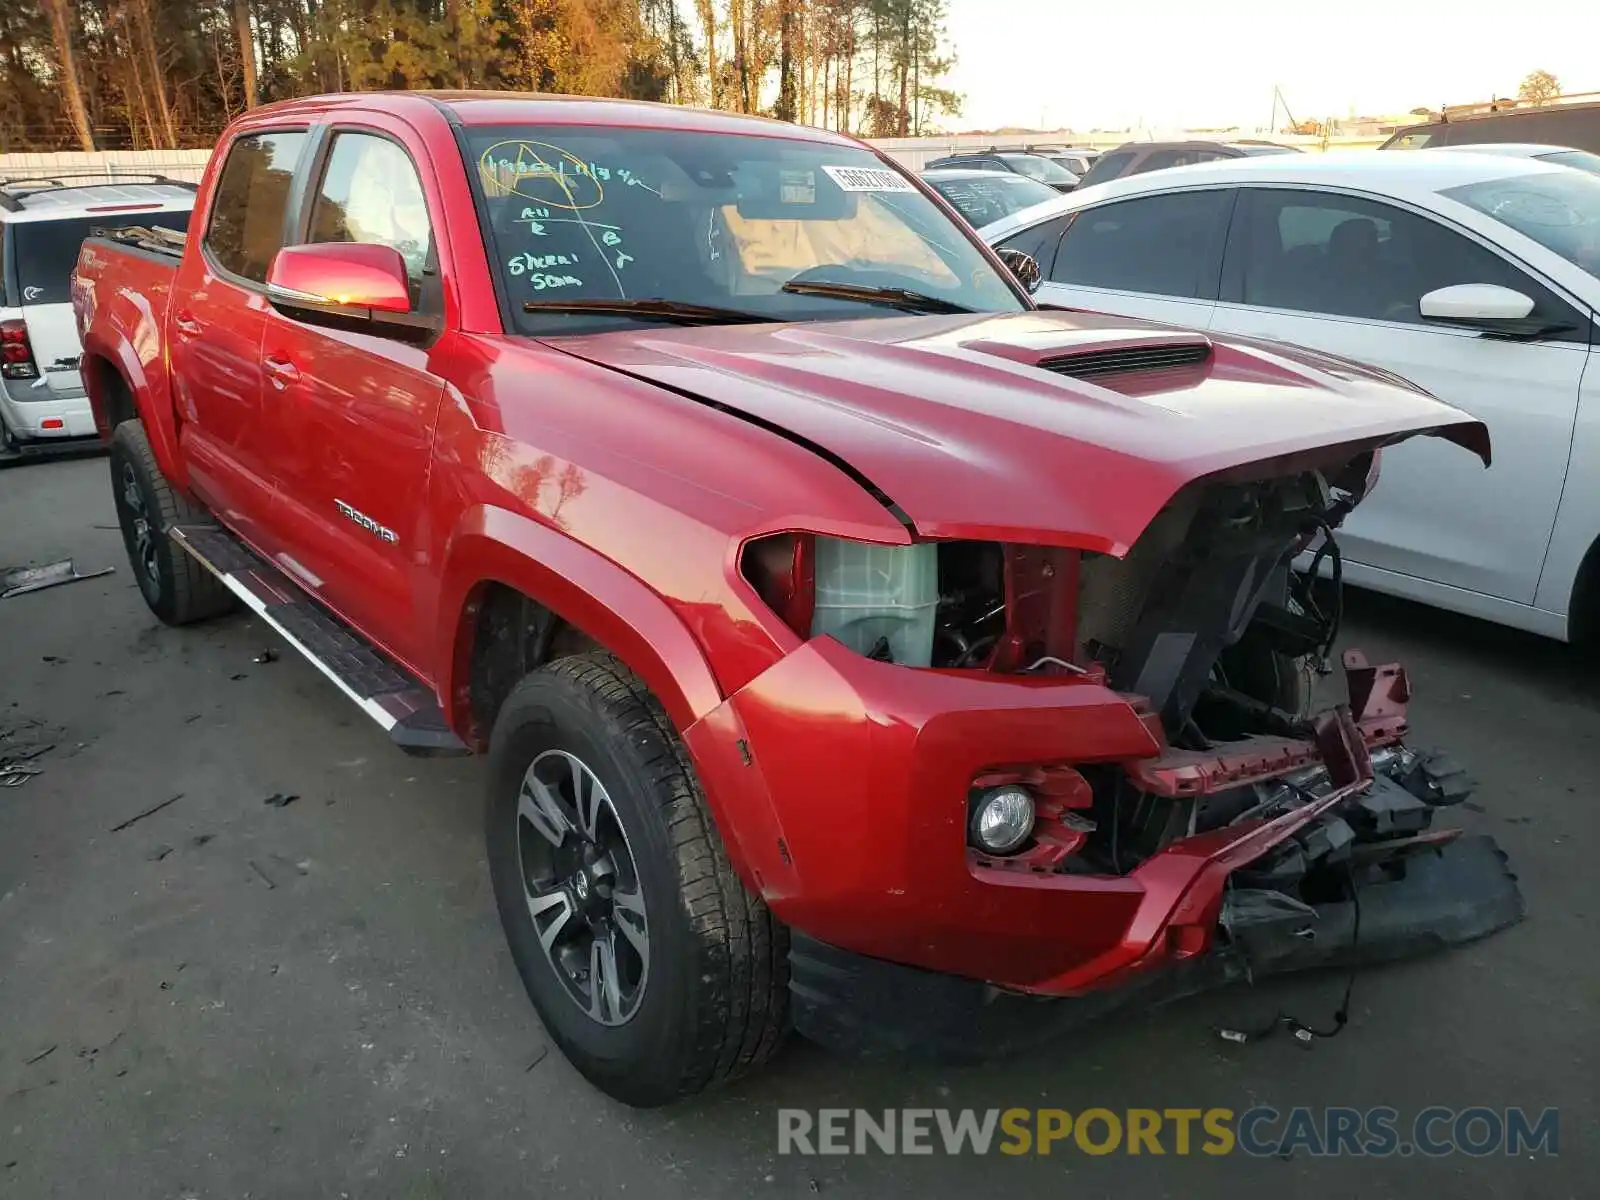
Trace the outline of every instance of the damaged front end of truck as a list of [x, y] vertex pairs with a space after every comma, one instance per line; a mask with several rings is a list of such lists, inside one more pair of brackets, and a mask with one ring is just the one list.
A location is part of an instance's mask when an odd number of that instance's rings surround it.
[[[1039, 1025], [1064, 1026], [1131, 1003], [1151, 1004], [1222, 983], [1286, 971], [1390, 960], [1478, 939], [1521, 920], [1524, 901], [1494, 841], [1435, 825], [1439, 815], [1471, 794], [1472, 780], [1454, 758], [1407, 745], [1410, 684], [1400, 664], [1369, 664], [1358, 649], [1342, 653], [1344, 694], [1318, 704], [1315, 693], [1331, 691], [1340, 609], [1337, 528], [1376, 475], [1376, 450], [1364, 449], [1329, 473], [1321, 467], [1198, 482], [1180, 491], [1123, 556], [969, 540], [873, 550], [870, 566], [809, 537], [768, 544], [810, 584], [810, 625], [873, 663], [914, 663], [944, 677], [962, 674], [1107, 693], [1128, 709], [1151, 740], [1146, 753], [1114, 760], [989, 762], [969, 781], [966, 848], [969, 872], [990, 887], [1050, 887], [1065, 920], [1117, 922], [1104, 901], [1124, 884], [1138, 893], [1115, 936], [1044, 979], [976, 982], [863, 957], [797, 931], [794, 961], [796, 1023], [812, 1037], [853, 1051], [981, 1055], [1031, 1043]], [[775, 576], [753, 558], [749, 572], [780, 608], [795, 604]], [[1332, 563], [1331, 582], [1292, 570], [1294, 559], [1315, 546], [1316, 564]], [[918, 610], [918, 587], [931, 620], [920, 630], [904, 614]], [[870, 600], [868, 574], [887, 591]]]
[[1409, 746], [1405, 669], [1343, 652], [1344, 695], [1331, 696], [1341, 609], [1338, 528], [1376, 482], [1382, 449], [1415, 436], [1440, 436], [1489, 461], [1484, 426], [1387, 375], [1297, 351], [1170, 331], [1128, 330], [1086, 313], [960, 319], [885, 343], [872, 329], [690, 333], [606, 343], [590, 354], [792, 438], [845, 466], [901, 525], [872, 539], [797, 530], [758, 533], [740, 544], [735, 570], [784, 637], [784, 653], [685, 736], [744, 879], [790, 928], [793, 1020], [810, 1038], [845, 1049], [965, 1057], [1032, 1047], [1046, 1028], [1271, 972], [1390, 959], [1484, 937], [1521, 919], [1524, 902], [1494, 842], [1435, 824], [1472, 786], [1453, 758]]

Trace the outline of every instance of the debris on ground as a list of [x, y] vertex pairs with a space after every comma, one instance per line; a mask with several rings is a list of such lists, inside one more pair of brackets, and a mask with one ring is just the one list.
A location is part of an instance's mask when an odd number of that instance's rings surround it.
[[279, 656], [277, 650], [270, 648], [265, 648], [251, 660], [258, 664], [266, 664], [271, 663], [277, 660]]
[[167, 799], [152, 806], [111, 827], [110, 832], [119, 832], [167, 807], [182, 798], [184, 794], [180, 792]]
[[0, 599], [31, 593], [55, 586], [104, 576], [116, 571], [114, 566], [84, 574], [77, 571], [73, 560], [69, 558], [36, 567], [20, 567], [7, 570], [0, 577]]
[[33, 777], [43, 773], [43, 767], [28, 765], [31, 761], [54, 749], [55, 742], [21, 748], [0, 750], [0, 787], [19, 787]]
[[254, 859], [248, 860], [248, 864], [266, 885], [269, 890], [275, 890], [277, 885], [273, 880]]
[[58, 1048], [58, 1044], [53, 1044], [31, 1058], [27, 1059], [25, 1065], [33, 1065], [41, 1061], [52, 1053]]
[[275, 793], [264, 799], [263, 803], [268, 806], [279, 808], [286, 807], [300, 798], [298, 794], [288, 793]]
[[147, 855], [147, 860], [155, 862], [159, 862], [174, 852], [174, 847], [165, 844], [161, 844], [153, 848]]

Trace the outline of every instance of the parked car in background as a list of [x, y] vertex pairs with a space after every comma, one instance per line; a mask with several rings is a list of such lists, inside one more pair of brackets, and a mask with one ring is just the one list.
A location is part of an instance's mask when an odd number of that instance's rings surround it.
[[194, 199], [195, 186], [154, 176], [112, 178], [102, 173], [91, 177], [59, 176], [46, 179], [16, 179], [0, 182], [0, 454], [15, 454], [70, 439], [95, 437], [91, 408], [78, 374], [80, 346], [70, 303], [70, 277], [82, 243], [92, 230], [114, 229], [136, 224], [184, 231]]
[[1101, 152], [1092, 148], [1031, 145], [1004, 148], [1018, 150], [1050, 159], [1081, 178], [1089, 169]]
[[1378, 148], [1384, 150], [1411, 150], [1443, 146], [1491, 143], [1534, 143], [1564, 146], [1600, 153], [1600, 103], [1542, 105], [1421, 123], [1399, 129]]
[[1429, 150], [1458, 151], [1531, 159], [1600, 174], [1600, 154], [1568, 147], [1526, 143], [1480, 143], [1459, 146], [1449, 145], [1424, 147]]
[[[180, 254], [145, 250], [132, 232], [85, 243], [72, 286], [96, 417], [109, 439], [113, 502], [139, 591], [160, 620], [184, 625], [241, 605], [285, 637], [402, 747], [423, 754], [486, 751], [484, 827], [492, 887], [513, 959], [548, 1035], [596, 1085], [632, 1104], [667, 1104], [761, 1064], [791, 1028], [842, 1049], [966, 1056], [1036, 1045], [1050, 1024], [1235, 978], [1365, 956], [1376, 961], [1482, 936], [1520, 920], [1523, 901], [1491, 841], [1428, 828], [1467, 792], [1459, 767], [1407, 748], [1402, 669], [1346, 656], [1348, 704], [1311, 714], [1304, 664], [1338, 633], [1333, 614], [1291, 608], [1289, 562], [1311, 527], [1336, 525], [1366, 494], [1377, 448], [1415, 436], [1486, 461], [1482, 423], [1375, 373], [1115, 318], [1038, 311], [1003, 261], [916, 180], [851, 138], [789, 124], [626, 101], [452, 92], [326, 96], [253, 108], [225, 131], [201, 186], [201, 211]], [[1151, 355], [1184, 367], [1151, 377]]]
[[1298, 153], [1297, 149], [1266, 142], [1242, 141], [1228, 143], [1200, 140], [1166, 142], [1129, 142], [1099, 156], [1080, 182], [1080, 186], [1091, 186], [1126, 176], [1168, 168], [1224, 159]]
[[922, 172], [922, 179], [954, 206], [969, 223], [976, 227], [984, 226], [1025, 208], [1053, 199], [1060, 194], [1048, 185], [1023, 176], [989, 170], [961, 169], [941, 169]]
[[1047, 158], [1038, 155], [1012, 151], [982, 151], [949, 155], [924, 164], [924, 170], [960, 168], [1014, 173], [1048, 185], [1059, 192], [1071, 191], [1079, 184], [1079, 176]]
[[1348, 581], [1558, 638], [1591, 634], [1600, 622], [1600, 421], [1600, 365], [1594, 361], [1600, 266], [1600, 177], [1539, 161], [1462, 153], [1407, 155], [1348, 152], [1216, 162], [1089, 187], [984, 229], [986, 241], [1033, 255], [1045, 279], [1037, 297], [1044, 302], [1295, 344], [1384, 368], [1486, 421], [1494, 438], [1494, 465], [1486, 477], [1417, 442], [1384, 453], [1383, 485], [1347, 524], [1341, 538]]

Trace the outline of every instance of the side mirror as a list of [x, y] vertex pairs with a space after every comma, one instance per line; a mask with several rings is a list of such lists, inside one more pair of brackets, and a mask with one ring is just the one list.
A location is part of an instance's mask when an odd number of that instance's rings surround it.
[[1026, 252], [1008, 248], [1001, 248], [996, 251], [997, 255], [1023, 286], [1030, 295], [1037, 292], [1042, 283], [1042, 272], [1036, 259]]
[[1440, 288], [1423, 295], [1419, 303], [1419, 312], [1424, 319], [1493, 330], [1525, 322], [1533, 311], [1534, 301], [1525, 294], [1502, 286], [1489, 284], [1461, 284]]
[[364, 328], [403, 335], [430, 332], [435, 322], [414, 312], [406, 265], [398, 250], [382, 244], [337, 242], [282, 247], [276, 254], [267, 276], [267, 300], [284, 314], [298, 320], [344, 328]]

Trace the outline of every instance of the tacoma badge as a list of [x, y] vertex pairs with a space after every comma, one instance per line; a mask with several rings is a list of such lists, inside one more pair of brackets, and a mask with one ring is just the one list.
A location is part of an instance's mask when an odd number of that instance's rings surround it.
[[394, 544], [398, 543], [398, 536], [395, 532], [354, 508], [345, 502], [336, 498], [335, 505], [342, 516], [379, 537], [387, 543]]

